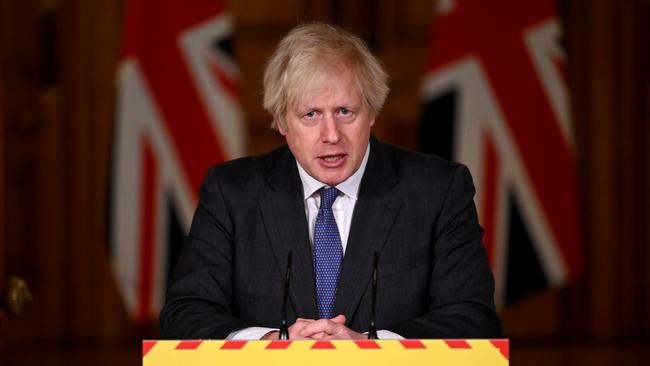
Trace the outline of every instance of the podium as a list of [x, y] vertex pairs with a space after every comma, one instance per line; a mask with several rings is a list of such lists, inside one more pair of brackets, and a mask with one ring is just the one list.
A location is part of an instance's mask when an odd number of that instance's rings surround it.
[[406, 365], [410, 366], [425, 365], [455, 366], [460, 365], [485, 366], [509, 365], [509, 341], [505, 339], [470, 339], [466, 340], [455, 339], [453, 340], [335, 340], [331, 341], [297, 340], [276, 341], [196, 340], [166, 341], [146, 340], [142, 342], [143, 366], [161, 366], [182, 365], [186, 366], [229, 365], [281, 365], [286, 366], [303, 365], [371, 365], [375, 366], [392, 365]]

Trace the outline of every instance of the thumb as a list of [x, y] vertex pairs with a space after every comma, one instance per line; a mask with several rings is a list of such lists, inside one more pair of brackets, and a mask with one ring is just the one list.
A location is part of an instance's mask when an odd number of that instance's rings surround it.
[[335, 317], [330, 319], [332, 321], [339, 324], [345, 324], [346, 320], [346, 317], [342, 314], [340, 314]]

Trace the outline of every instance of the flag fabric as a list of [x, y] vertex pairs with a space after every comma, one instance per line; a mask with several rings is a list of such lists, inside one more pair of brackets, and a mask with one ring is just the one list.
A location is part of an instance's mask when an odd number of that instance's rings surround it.
[[197, 0], [189, 3], [178, 0], [127, 0], [122, 53], [117, 70], [117, 107], [113, 158], [110, 243], [112, 265], [116, 280], [130, 314], [140, 322], [156, 319], [164, 300], [164, 289], [180, 247], [183, 235], [189, 228], [203, 176], [211, 165], [243, 155], [245, 147], [244, 127], [236, 87], [238, 72], [232, 56], [232, 21], [220, 0]]
[[427, 71], [423, 85], [424, 108], [421, 132], [421, 145], [424, 152], [438, 154], [466, 164], [472, 172], [477, 190], [475, 198], [480, 221], [485, 231], [484, 241], [496, 280], [495, 302], [500, 305], [511, 303], [536, 290], [562, 284], [581, 269], [581, 225], [579, 216], [572, 128], [570, 123], [567, 84], [565, 76], [565, 58], [561, 45], [561, 32], [554, 0], [523, 1], [511, 0], [444, 0], [436, 5], [437, 15], [433, 28]]

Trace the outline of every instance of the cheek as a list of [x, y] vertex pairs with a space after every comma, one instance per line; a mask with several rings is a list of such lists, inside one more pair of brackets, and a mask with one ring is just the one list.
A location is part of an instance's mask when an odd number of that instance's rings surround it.
[[370, 130], [370, 125], [364, 125], [357, 128], [356, 128], [352, 131], [351, 131], [349, 135], [351, 140], [358, 144], [363, 144], [363, 141], [369, 139], [371, 128]]
[[288, 144], [293, 153], [299, 160], [303, 160], [302, 163], [306, 163], [313, 147], [313, 143], [309, 141], [302, 135], [293, 133], [296, 131], [292, 131], [292, 133], [289, 133], [285, 136]]
[[301, 146], [304, 148], [309, 148], [313, 146], [318, 140], [318, 134], [316, 129], [302, 129], [294, 128], [286, 136], [291, 138], [295, 146]]

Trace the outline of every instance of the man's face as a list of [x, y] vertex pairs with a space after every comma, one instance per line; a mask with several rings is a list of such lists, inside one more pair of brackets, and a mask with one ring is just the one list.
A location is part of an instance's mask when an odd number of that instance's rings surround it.
[[321, 182], [331, 186], [336, 185], [346, 180], [359, 168], [369, 142], [371, 127], [374, 123], [374, 117], [363, 101], [350, 72], [329, 73], [317, 89], [306, 92], [296, 106], [288, 106], [285, 118], [286, 126], [279, 128], [281, 134], [285, 136], [288, 145], [294, 156], [309, 175]]

